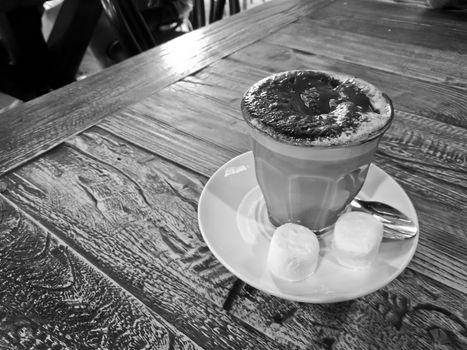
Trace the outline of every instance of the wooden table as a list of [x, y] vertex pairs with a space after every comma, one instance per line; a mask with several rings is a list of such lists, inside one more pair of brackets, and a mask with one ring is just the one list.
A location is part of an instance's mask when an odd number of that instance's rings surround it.
[[[270, 2], [186, 35], [87, 78], [0, 114], [0, 349], [463, 349], [467, 348], [467, 239], [466, 235], [467, 73], [467, 12], [426, 10], [423, 1], [397, 2], [342, 0], [287, 0]], [[216, 260], [203, 241], [197, 223], [197, 203], [204, 184], [220, 165], [249, 149], [247, 127], [238, 108], [242, 93], [255, 81], [273, 72], [301, 68], [313, 68], [348, 72], [373, 82], [394, 99], [396, 119], [381, 143], [375, 163], [400, 183], [415, 205], [420, 221], [420, 241], [414, 258], [405, 271], [386, 287], [363, 298], [335, 304], [304, 304], [280, 299], [243, 285]]]

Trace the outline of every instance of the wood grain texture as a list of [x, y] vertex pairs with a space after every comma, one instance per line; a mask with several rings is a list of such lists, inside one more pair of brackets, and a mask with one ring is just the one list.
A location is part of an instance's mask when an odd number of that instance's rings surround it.
[[244, 12], [187, 34], [111, 67], [101, 72], [69, 85], [3, 113], [0, 128], [0, 175], [5, 172], [49, 150], [62, 142], [67, 138], [88, 128], [123, 107], [139, 101], [178, 80], [199, 70], [225, 56], [255, 41], [309, 13], [331, 3], [329, 0], [279, 0], [251, 9], [248, 13]]
[[[395, 120], [383, 139], [375, 162], [396, 179], [410, 195], [420, 216], [421, 230], [421, 246], [426, 248], [427, 255], [423, 257], [424, 269], [419, 269], [430, 276], [438, 269], [450, 271], [433, 277], [461, 290], [467, 291], [467, 272], [465, 268], [467, 261], [466, 238], [464, 232], [466, 223], [461, 213], [467, 200], [466, 175], [465, 167], [467, 162], [466, 130], [433, 120], [397, 110]], [[236, 65], [226, 60], [203, 71], [197, 76], [205, 82], [196, 86], [197, 94], [202, 94], [203, 86], [210, 85], [207, 93], [213, 94], [216, 89], [212, 86], [229, 86], [230, 90], [240, 96], [242, 92], [241, 86], [248, 86], [260, 75], [267, 75], [251, 67], [245, 67], [246, 62]], [[283, 60], [280, 54], [262, 62], [266, 66], [273, 66], [276, 61], [278, 70], [301, 68]], [[228, 101], [219, 102], [219, 108], [227, 109]], [[258, 62], [262, 56], [258, 53], [254, 62]], [[236, 101], [230, 108], [239, 109]], [[438, 259], [439, 253], [445, 259]], [[222, 77], [222, 72], [230, 72]], [[433, 212], [441, 214], [434, 217]], [[263, 51], [267, 57], [268, 51]], [[431, 269], [425, 269], [432, 264]], [[235, 90], [238, 85], [239, 91]], [[239, 82], [244, 79], [244, 83]]]
[[[173, 85], [149, 97], [137, 105], [132, 106], [123, 110], [99, 124], [99, 126], [143, 147], [182, 164], [189, 163], [192, 169], [204, 175], [213, 174], [213, 164], [220, 164], [249, 149], [249, 131], [239, 112], [241, 94], [233, 92], [246, 87], [242, 86], [234, 86], [235, 80], [231, 80], [227, 86], [211, 85], [194, 77], [190, 77], [186, 80]], [[171, 143], [173, 147], [166, 147], [166, 143]], [[198, 139], [192, 143], [191, 137]], [[194, 166], [192, 159], [197, 160]], [[211, 95], [210, 89], [214, 90]]]
[[47, 155], [3, 177], [5, 186], [4, 195], [17, 203], [48, 228], [61, 235], [66, 242], [141, 300], [165, 320], [207, 349], [322, 349], [335, 344], [336, 348], [370, 349], [384, 343], [384, 349], [423, 349], [447, 340], [452, 344], [467, 344], [465, 307], [467, 294], [451, 289], [420, 274], [407, 271], [404, 276], [378, 292], [356, 301], [331, 305], [309, 305], [285, 301], [246, 287], [233, 302], [229, 312], [224, 312], [221, 308], [235, 279], [212, 255], [203, 242], [197, 229], [196, 206], [205, 179], [171, 162], [131, 145], [101, 130], [95, 128], [76, 137]]
[[[420, 44], [401, 43], [396, 41], [391, 37], [380, 38], [373, 35], [371, 26], [360, 26], [364, 34], [350, 32], [343, 29], [323, 26], [321, 22], [308, 18], [304, 18], [275, 33], [267, 38], [268, 42], [286, 46], [298, 50], [375, 68], [409, 77], [443, 84], [467, 91], [467, 53], [463, 51], [459, 52], [427, 47]], [[455, 43], [455, 37], [450, 40]], [[340, 4], [345, 7], [345, 2]]]
[[11, 96], [0, 92], [0, 121], [1, 119], [1, 114], [8, 110], [9, 110], [16, 107], [17, 106], [23, 102]]
[[[45, 151], [106, 116], [99, 126], [73, 137], [52, 151], [0, 177], [0, 318], [0, 348], [76, 348], [261, 349], [464, 349], [467, 345], [467, 247], [465, 205], [467, 201], [466, 166], [467, 154], [465, 112], [466, 106], [464, 16], [426, 11], [420, 7], [364, 2], [360, 12], [356, 1], [316, 2], [298, 1], [279, 1], [192, 34], [172, 43], [173, 56], [166, 45], [137, 57], [106, 72], [0, 115], [0, 174]], [[242, 284], [217, 261], [203, 242], [197, 224], [197, 200], [208, 177], [229, 159], [249, 149], [247, 128], [239, 110], [241, 95], [252, 83], [270, 73], [295, 68], [318, 68], [349, 72], [375, 83], [394, 99], [397, 118], [382, 140], [375, 163], [397, 180], [413, 200], [420, 220], [420, 242], [413, 260], [401, 276], [381, 290], [354, 301], [329, 305], [311, 305], [280, 300]], [[113, 75], [126, 70], [133, 79]], [[417, 23], [432, 37], [424, 37]], [[176, 54], [184, 59], [172, 61]], [[201, 38], [195, 45], [190, 39]], [[72, 99], [79, 92], [83, 98]]]
[[467, 108], [467, 92], [439, 83], [427, 82], [349, 62], [297, 50], [285, 46], [272, 44], [264, 41], [260, 41], [241, 50], [231, 55], [226, 63], [219, 63], [217, 71], [221, 71], [225, 64], [240, 68], [244, 65], [257, 68], [270, 73], [288, 69], [317, 69], [344, 72], [357, 76], [374, 84], [390, 96], [396, 109], [415, 114], [420, 115], [458, 126], [467, 128], [467, 120], [464, 113]]
[[454, 291], [440, 284], [407, 269], [401, 276], [381, 290], [362, 298], [342, 303], [314, 305], [281, 300], [267, 295], [247, 286], [242, 291], [233, 304], [230, 312], [240, 318], [248, 320], [263, 332], [279, 339], [287, 339], [304, 349], [463, 349], [467, 344], [466, 294]]
[[41, 226], [35, 223], [15, 206], [0, 196], [0, 348], [5, 349], [144, 349], [152, 348], [163, 349], [199, 349], [196, 344], [152, 312], [123, 290], [88, 264]]
[[[170, 103], [164, 99], [162, 92], [147, 99], [142, 114], [139, 106], [108, 119], [101, 126], [118, 135], [155, 153], [162, 152], [173, 155], [180, 164], [208, 176], [230, 158], [249, 149], [246, 124], [242, 123], [239, 105], [242, 94], [252, 83], [271, 72], [254, 67], [258, 65], [277, 71], [303, 67], [303, 62], [287, 59], [280, 47], [277, 51], [265, 49], [265, 45], [257, 42], [254, 56], [244, 55], [240, 52], [232, 56], [237, 61], [226, 59], [172, 86], [169, 91], [173, 98]], [[467, 198], [465, 179], [465, 168], [467, 157], [466, 130], [412, 113], [397, 110], [394, 122], [381, 143], [376, 162], [380, 166], [398, 181], [408, 193], [418, 212], [421, 226], [420, 248], [413, 262], [414, 269], [462, 291], [467, 291], [467, 272], [465, 268], [467, 261], [466, 238], [464, 232], [465, 220], [461, 213]], [[147, 142], [153, 134], [168, 133], [172, 129], [182, 130], [178, 134], [185, 139], [177, 138], [176, 142], [168, 138]], [[402, 92], [400, 97], [409, 110], [426, 111], [431, 117], [434, 111], [422, 107], [423, 101], [413, 107]], [[396, 79], [384, 72], [374, 71], [372, 81], [385, 81], [389, 88], [389, 78]], [[182, 103], [177, 101], [191, 101], [191, 108], [188, 114]], [[183, 119], [185, 123], [175, 122], [164, 132], [164, 125], [170, 125], [169, 115], [174, 121]], [[124, 121], [132, 126], [131, 130], [120, 127]], [[189, 160], [190, 149], [196, 150], [196, 156]], [[425, 97], [419, 96], [412, 99], [422, 101]], [[218, 118], [215, 128], [211, 118]], [[160, 106], [164, 106], [168, 109], [163, 113]], [[179, 149], [180, 144], [186, 145], [183, 149]], [[249, 47], [241, 51], [250, 52]], [[410, 84], [404, 89], [411, 90]], [[226, 156], [220, 156], [224, 150]], [[439, 270], [446, 271], [440, 275]], [[135, 118], [136, 122], [128, 123]], [[434, 212], [442, 214], [434, 216]]]
[[408, 7], [403, 7], [396, 3], [391, 4], [370, 0], [351, 0], [344, 3], [336, 2], [316, 13], [312, 13], [307, 17], [327, 28], [336, 28], [342, 31], [360, 34], [404, 44], [461, 54], [467, 54], [467, 44], [466, 40], [467, 30], [467, 11], [437, 11]]
[[377, 0], [374, 2], [381, 3], [393, 3], [407, 5], [412, 6], [427, 7], [426, 0]]
[[237, 155], [239, 153], [227, 150], [211, 143], [198, 138], [193, 139], [193, 136], [164, 123], [160, 123], [156, 120], [148, 120], [135, 115], [135, 119], [139, 119], [138, 124], [134, 123], [128, 123], [128, 119], [134, 117], [128, 117], [132, 115], [131, 108], [116, 114], [109, 120], [104, 120], [98, 126], [121, 137], [126, 140], [132, 140], [131, 142], [147, 150], [157, 150], [157, 154], [167, 159], [169, 159], [181, 165], [187, 166], [192, 170], [201, 174], [212, 174], [215, 170], [215, 164], [222, 164]]
[[185, 334], [206, 349], [277, 349], [282, 348], [267, 336], [244, 326], [242, 322], [223, 312], [222, 306], [235, 278], [217, 261], [203, 242], [197, 225], [197, 201], [205, 180], [192, 172], [175, 166], [171, 162], [137, 148], [101, 130], [95, 129], [74, 138], [46, 156], [2, 177], [7, 187], [4, 194], [48, 228], [59, 235], [68, 244], [134, 295], [168, 323]]

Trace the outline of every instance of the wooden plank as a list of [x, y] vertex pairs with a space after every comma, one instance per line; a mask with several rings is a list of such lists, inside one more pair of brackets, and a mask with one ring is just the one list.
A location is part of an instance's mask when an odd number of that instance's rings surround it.
[[426, 0], [378, 0], [374, 2], [381, 3], [392, 3], [408, 5], [410, 6], [427, 7]]
[[229, 80], [225, 85], [225, 78], [220, 82], [214, 80], [204, 79], [205, 73], [201, 72], [175, 84], [149, 97], [140, 103], [119, 112], [100, 123], [99, 127], [115, 134], [124, 139], [150, 151], [183, 165], [205, 176], [209, 176], [222, 164], [239, 154], [249, 150], [248, 126], [243, 122], [240, 110], [240, 100], [242, 94], [246, 89], [245, 79], [256, 80], [264, 76], [264, 71], [238, 69], [238, 65], [233, 64], [228, 67], [231, 74]]
[[348, 348], [364, 348], [371, 345], [385, 344], [386, 349], [412, 348], [421, 350], [446, 338], [454, 344], [464, 344], [466, 325], [464, 311], [467, 295], [410, 271], [381, 291], [355, 301], [326, 305], [309, 305], [282, 300], [246, 287], [233, 302], [229, 313], [219, 308], [224, 302], [234, 279], [211, 254], [203, 242], [197, 229], [196, 204], [205, 179], [94, 127], [47, 155], [4, 176], [5, 196], [18, 203], [46, 226], [64, 238], [67, 242], [158, 314], [207, 349], [297, 349], [324, 348], [333, 344]]
[[77, 136], [40, 159], [3, 176], [2, 180], [6, 186], [4, 195], [20, 206], [120, 285], [139, 299], [155, 313], [206, 349], [280, 349], [279, 345], [268, 337], [247, 327], [239, 320], [223, 312], [222, 306], [235, 279], [214, 257], [203, 242], [197, 225], [197, 201], [206, 178], [176, 166], [171, 162], [126, 143], [102, 130], [94, 129]]
[[0, 92], [0, 114], [8, 110], [17, 106], [23, 102], [9, 95], [4, 94]]
[[129, 119], [129, 115], [127, 111], [123, 111], [100, 123], [99, 127], [115, 134], [126, 140], [133, 140], [131, 142], [146, 150], [154, 151], [163, 158], [168, 159], [180, 165], [188, 166], [191, 170], [203, 175], [208, 176], [216, 170], [214, 164], [223, 164], [238, 154], [238, 151], [229, 151], [224, 148], [205, 141], [192, 135], [181, 131], [172, 126], [165, 123], [160, 123], [156, 120], [149, 120], [135, 116], [130, 118], [138, 121], [138, 123], [128, 123]]
[[[219, 75], [227, 65], [234, 69], [241, 70], [243, 65], [258, 68], [267, 74], [288, 69], [317, 69], [344, 72], [354, 75], [373, 83], [390, 96], [396, 109], [410, 113], [424, 116], [458, 126], [467, 128], [467, 122], [464, 112], [467, 108], [466, 92], [440, 83], [434, 83], [408, 77], [348, 62], [344, 60], [334, 59], [319, 55], [312, 55], [283, 46], [261, 41], [243, 49], [230, 56], [227, 61], [213, 66], [209, 71]], [[465, 133], [461, 138], [465, 140]], [[231, 60], [236, 61], [231, 64]], [[237, 73], [242, 77], [241, 73]]]
[[[381, 143], [376, 163], [394, 177], [407, 190], [413, 201], [420, 216], [421, 228], [421, 246], [426, 248], [418, 271], [431, 276], [436, 269], [442, 268], [451, 272], [435, 278], [464, 291], [467, 284], [467, 275], [464, 267], [466, 263], [467, 251], [463, 248], [467, 244], [465, 235], [462, 233], [466, 224], [460, 212], [467, 201], [467, 191], [465, 181], [465, 166], [467, 158], [466, 130], [410, 113], [397, 110], [394, 122]], [[197, 82], [196, 87], [197, 94], [203, 94], [203, 86], [209, 86], [207, 93], [212, 95], [220, 86], [228, 86], [234, 96], [241, 96], [241, 91], [236, 89], [237, 86], [247, 86], [260, 75], [267, 75], [254, 68], [244, 66], [246, 61], [236, 65], [228, 59], [205, 70], [197, 76], [204, 84]], [[250, 64], [261, 62], [264, 66], [273, 67], [279, 70], [300, 68], [300, 62], [290, 62], [278, 51], [275, 56], [269, 51], [259, 48], [255, 60], [249, 60]], [[229, 100], [219, 101], [219, 108], [225, 109]], [[434, 212], [444, 213], [442, 217], [433, 217]], [[450, 233], [445, 233], [443, 228], [450, 226]], [[437, 258], [440, 254], [445, 257], [444, 262]], [[374, 81], [379, 81], [378, 75], [374, 74]], [[238, 108], [237, 100], [231, 108]], [[263, 52], [265, 58], [260, 55], [259, 51]], [[410, 83], [405, 89], [411, 89]], [[446, 264], [444, 268], [437, 264]], [[238, 82], [243, 78], [245, 83]], [[440, 245], [441, 240], [446, 243]]]
[[467, 55], [463, 53], [433, 49], [419, 45], [410, 45], [372, 36], [348, 32], [340, 29], [323, 27], [319, 22], [309, 19], [305, 19], [292, 24], [268, 37], [266, 40], [271, 43], [277, 44], [312, 54], [320, 55], [385, 71], [430, 82], [441, 83], [467, 91]]
[[151, 130], [156, 129], [150, 126], [151, 122], [164, 123], [184, 132], [189, 130], [192, 136], [198, 134], [206, 141], [212, 143], [214, 148], [220, 141], [224, 145], [232, 145], [228, 148], [232, 152], [244, 150], [248, 145], [248, 128], [239, 113], [240, 103], [238, 96], [229, 95], [239, 101], [235, 109], [226, 106], [223, 110], [219, 108], [219, 99], [214, 99], [227, 90], [232, 90], [232, 81], [229, 87], [221, 88], [217, 85], [213, 88], [220, 90], [211, 94], [206, 93], [205, 88], [201, 88], [198, 94], [196, 84], [181, 82], [164, 89], [141, 102], [117, 114], [122, 118], [137, 118], [136, 124], [146, 122]]
[[259, 39], [307, 14], [331, 3], [329, 0], [308, 1], [304, 0], [282, 0], [268, 3], [211, 25], [184, 35], [167, 43], [111, 67], [99, 73], [26, 103], [1, 115], [0, 138], [0, 175], [5, 172], [43, 153], [61, 143], [65, 139], [86, 129], [123, 107], [139, 101], [178, 80]]
[[[381, 144], [376, 163], [397, 180], [409, 194], [418, 212], [421, 225], [420, 250], [411, 266], [418, 271], [430, 276], [440, 269], [447, 273], [434, 275], [435, 279], [463, 291], [467, 283], [467, 274], [465, 270], [467, 251], [466, 237], [463, 233], [466, 221], [459, 211], [467, 200], [464, 176], [467, 150], [465, 142], [467, 130], [411, 113], [397, 110], [393, 125], [388, 131]], [[174, 155], [177, 162], [208, 177], [220, 166], [232, 157], [249, 149], [243, 136], [247, 131], [242, 123], [239, 102], [242, 94], [250, 84], [269, 73], [258, 68], [245, 66], [243, 61], [239, 64], [229, 59], [218, 63], [179, 83], [171, 88], [172, 103], [155, 98], [145, 101], [147, 111], [156, 110], [160, 112], [142, 118], [146, 122], [140, 123], [141, 118], [135, 109], [130, 113], [109, 118], [102, 126], [118, 135], [155, 153], [162, 152]], [[280, 70], [299, 68], [301, 63], [285, 59], [280, 50], [276, 55], [260, 46], [258, 52], [262, 51], [265, 57], [258, 54], [254, 62]], [[151, 135], [163, 133], [164, 125], [169, 125], [169, 121], [160, 108], [160, 102], [175, 121], [183, 118], [187, 123], [176, 123], [167, 130], [182, 129], [177, 142], [157, 137], [157, 141], [147, 142]], [[188, 100], [193, 102], [189, 113], [183, 108], [178, 108], [179, 101]], [[190, 148], [178, 149], [180, 143], [196, 150], [196, 156], [190, 159]], [[119, 125], [125, 122], [132, 125], [132, 130], [120, 131]], [[211, 118], [217, 116], [218, 121], [215, 128], [213, 133]], [[209, 100], [209, 117], [204, 118], [206, 111], [204, 104]], [[435, 212], [444, 213], [441, 217], [433, 216]], [[449, 232], [445, 232], [445, 227], [450, 227]], [[374, 78], [378, 81], [378, 76], [375, 72]], [[226, 149], [226, 156], [220, 155]], [[215, 148], [216, 156], [211, 155]], [[405, 89], [411, 89], [410, 83]]]
[[467, 324], [466, 309], [467, 295], [451, 289], [426, 277], [407, 269], [401, 276], [384, 288], [367, 296], [351, 301], [334, 304], [325, 304], [317, 305], [278, 300], [246, 285], [233, 304], [230, 312], [240, 318], [248, 321], [262, 332], [278, 339], [286, 339], [304, 349], [314, 348], [325, 349], [462, 349], [467, 346]]
[[[145, 147], [140, 141], [144, 134], [148, 134], [146, 138], [149, 139], [151, 134], [160, 132], [163, 124], [175, 130], [180, 130], [206, 142], [205, 148], [209, 144], [229, 150], [229, 154], [236, 152], [244, 152], [249, 146], [246, 140], [248, 129], [242, 119], [240, 108], [240, 102], [243, 92], [255, 81], [269, 74], [286, 69], [304, 69], [309, 68], [349, 72], [374, 83], [391, 96], [397, 111], [396, 121], [404, 128], [410, 129], [417, 128], [430, 140], [437, 139], [463, 152], [467, 151], [465, 141], [467, 132], [463, 129], [441, 122], [445, 121], [466, 126], [463, 111], [467, 106], [463, 93], [448, 88], [398, 76], [341, 61], [303, 54], [279, 46], [258, 42], [196, 74], [187, 78], [152, 96], [140, 104], [127, 109], [104, 121], [100, 126], [122, 135], [125, 139]], [[124, 122], [136, 131], [120, 130]], [[457, 162], [463, 159], [459, 154], [457, 158], [447, 158]], [[159, 148], [147, 146], [152, 152], [158, 152]], [[217, 153], [214, 147], [210, 153]], [[129, 123], [134, 118], [137, 122]], [[442, 109], [448, 105], [452, 107]]]
[[377, 1], [356, 0], [350, 0], [343, 2], [336, 2], [315, 14], [311, 13], [307, 18], [311, 19], [330, 29], [334, 28], [351, 33], [355, 33], [388, 40], [402, 44], [407, 44], [462, 54], [467, 54], [467, 12], [463, 11], [456, 12], [424, 10], [412, 7], [403, 7], [398, 4], [381, 3]]
[[409, 5], [409, 7], [416, 6], [425, 8], [437, 11], [441, 8], [442, 11], [450, 12], [455, 15], [459, 14], [462, 15], [458, 10], [461, 9], [465, 9], [466, 4], [464, 0], [377, 0], [377, 2], [398, 4]]
[[[457, 248], [465, 244], [464, 225], [461, 212], [466, 200], [465, 174], [467, 130], [457, 128], [410, 113], [398, 110], [394, 123], [384, 139], [376, 162], [399, 181], [408, 191], [420, 215], [421, 229], [421, 241], [419, 251], [412, 265], [417, 271], [436, 276], [440, 268], [445, 272], [443, 277], [434, 277], [464, 291], [466, 280], [465, 269], [467, 252]], [[229, 58], [239, 61], [238, 70], [246, 64], [276, 71], [288, 69], [310, 68], [335, 70], [353, 73], [374, 82], [391, 95], [395, 94], [395, 107], [429, 115], [437, 119], [453, 121], [462, 120], [435, 114], [442, 106], [453, 106], [449, 113], [454, 112], [458, 118], [462, 117], [465, 101], [461, 95], [454, 101], [456, 93], [441, 93], [442, 87], [359, 66], [315, 56], [310, 56], [289, 50], [257, 43], [236, 53]], [[222, 73], [225, 69], [224, 64], [234, 71], [236, 77], [244, 76], [237, 71], [232, 62], [221, 62], [203, 72], [203, 79], [212, 86], [226, 84], [226, 78], [222, 79]], [[443, 267], [439, 263], [438, 255], [445, 256], [447, 266]], [[441, 217], [432, 215], [433, 211], [443, 213]], [[256, 75], [251, 69], [247, 69], [251, 75]]]
[[146, 347], [162, 349], [176, 348], [185, 349], [200, 349], [195, 342], [189, 339], [171, 325], [148, 309], [136, 299], [90, 265], [65, 244], [0, 195], [0, 349], [140, 349]]
[[[156, 93], [137, 104], [120, 111], [100, 123], [99, 127], [113, 133], [126, 140], [152, 152], [183, 165], [205, 176], [209, 176], [222, 164], [239, 154], [249, 150], [248, 127], [243, 121], [240, 110], [240, 102], [241, 96], [248, 86], [245, 80], [252, 81], [257, 80], [264, 76], [264, 71], [239, 69], [237, 64], [221, 65], [230, 71], [229, 81], [225, 84], [225, 78], [220, 82], [202, 78], [208, 75], [202, 71]], [[222, 78], [226, 75], [221, 73]]]
[[[349, 16], [368, 16], [372, 14], [378, 13], [380, 18], [384, 21], [390, 19], [395, 21], [399, 19], [401, 23], [417, 23], [422, 27], [426, 28], [430, 31], [437, 27], [442, 31], [446, 30], [449, 32], [459, 31], [460, 32], [467, 32], [465, 21], [467, 15], [464, 11], [448, 10], [440, 11], [427, 8], [427, 6], [421, 6], [421, 9], [413, 6], [400, 6], [401, 0], [379, 0], [375, 1], [369, 0], [346, 0], [342, 5], [349, 14]], [[323, 11], [323, 17], [327, 17], [327, 15], [339, 9], [332, 4], [333, 9]], [[373, 22], [373, 18], [368, 18], [369, 21]], [[424, 2], [427, 0], [419, 0]]]

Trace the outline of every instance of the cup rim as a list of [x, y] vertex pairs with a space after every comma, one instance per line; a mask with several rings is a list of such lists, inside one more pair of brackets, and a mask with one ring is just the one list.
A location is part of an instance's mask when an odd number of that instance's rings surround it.
[[[249, 115], [250, 114], [245, 105], [245, 101], [244, 97], [247, 92], [245, 92], [241, 101], [241, 110], [243, 114], [243, 118], [251, 128], [268, 137], [273, 139], [278, 142], [297, 147], [307, 147], [319, 149], [320, 148], [324, 149], [335, 148], [346, 148], [346, 147], [364, 144], [373, 140], [379, 137], [387, 131], [392, 124], [394, 117], [394, 107], [392, 101], [387, 94], [383, 92], [373, 84], [362, 79], [344, 73], [322, 70], [302, 69], [304, 70], [293, 70], [275, 73], [256, 82], [253, 86], [266, 79], [267, 79], [273, 75], [289, 72], [297, 72], [308, 71], [320, 73], [333, 77], [343, 77], [354, 78], [368, 86], [373, 87], [379, 92], [380, 92], [385, 101], [385, 105], [389, 107], [389, 117], [386, 123], [380, 128], [370, 133], [365, 139], [347, 143], [337, 144], [331, 144], [327, 145], [323, 144], [318, 145], [305, 143], [303, 144], [295, 143], [284, 138], [277, 137], [254, 125], [249, 118], [245, 118], [245, 114]], [[249, 91], [250, 87], [247, 91]]]

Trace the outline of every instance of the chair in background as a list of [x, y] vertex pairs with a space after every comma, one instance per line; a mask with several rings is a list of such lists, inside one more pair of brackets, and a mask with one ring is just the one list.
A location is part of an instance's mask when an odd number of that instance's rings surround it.
[[97, 23], [102, 11], [101, 5], [95, 0], [64, 0], [48, 39], [47, 45], [54, 64], [55, 78], [55, 83], [53, 88], [57, 88], [74, 81], [83, 57], [91, 39]]
[[2, 77], [0, 84], [0, 90], [23, 100], [28, 100], [65, 85], [74, 80], [80, 64], [89, 42], [96, 24], [101, 12], [101, 5], [94, 0], [65, 0], [47, 40], [43, 37], [41, 20], [45, 0], [2, 0], [0, 4], [0, 36], [6, 49], [6, 56], [0, 64], [0, 70]]
[[[182, 23], [173, 18], [172, 23], [162, 23], [160, 16], [157, 16], [157, 9], [139, 10], [133, 1], [123, 0], [100, 0], [102, 4], [106, 17], [116, 31], [118, 36], [118, 40], [113, 42], [108, 49], [107, 56], [110, 56], [113, 61], [119, 61], [165, 42], [185, 33], [176, 29]], [[193, 8], [189, 16], [192, 29], [197, 29], [206, 25], [206, 8], [205, 0], [193, 0]], [[209, 6], [210, 10], [209, 19], [210, 24], [222, 18], [225, 12], [226, 0], [210, 0]], [[229, 11], [230, 15], [240, 12], [240, 5], [239, 0], [229, 0]], [[163, 31], [157, 30], [157, 24], [162, 24], [170, 29]]]
[[156, 45], [156, 41], [141, 13], [136, 7], [135, 2], [124, 0], [101, 0], [104, 12], [111, 24], [117, 32], [119, 39], [119, 43], [127, 53], [130, 57], [131, 56], [149, 49]]
[[[211, 4], [209, 18], [209, 22], [212, 23], [219, 20], [223, 18], [224, 12], [225, 10], [226, 0], [211, 0]], [[229, 0], [229, 11], [230, 15], [233, 15], [240, 12], [240, 5], [239, 0]]]
[[[116, 35], [115, 40], [109, 31], [106, 27], [107, 35], [110, 39], [110, 43], [103, 38], [100, 38], [100, 46], [104, 45], [109, 46], [103, 50], [101, 47], [94, 46], [94, 50], [99, 58], [106, 65], [105, 61], [110, 58], [110, 63], [115, 63], [170, 40], [186, 32], [179, 30], [179, 27], [182, 23], [175, 9], [159, 7], [138, 8], [135, 2], [126, 0], [100, 0], [105, 17], [101, 27], [106, 28], [105, 22], [109, 22]], [[107, 57], [103, 57], [102, 50]]]
[[[100, 22], [104, 16], [117, 34], [116, 40], [105, 43], [106, 48], [98, 59], [102, 63], [102, 57], [111, 57], [102, 66], [104, 67], [149, 49], [186, 32], [178, 30], [181, 23], [175, 19], [174, 23], [164, 23], [163, 17], [157, 18], [155, 9], [140, 10], [132, 0], [64, 0], [59, 11], [47, 41], [41, 31], [44, 0], [0, 0], [0, 37], [5, 50], [0, 46], [0, 90], [23, 100], [28, 100], [65, 85], [75, 80], [84, 55], [88, 47], [94, 40]], [[193, 9], [189, 17], [194, 30], [207, 24], [205, 10], [209, 6], [209, 23], [220, 20], [226, 12], [226, 0], [210, 0], [209, 4], [201, 0], [193, 0]], [[229, 0], [229, 11], [231, 15], [240, 12], [239, 0]], [[168, 30], [156, 30], [161, 23]]]
[[189, 19], [193, 29], [197, 29], [202, 27], [206, 25], [206, 13], [204, 0], [194, 0], [192, 12], [190, 14]]

